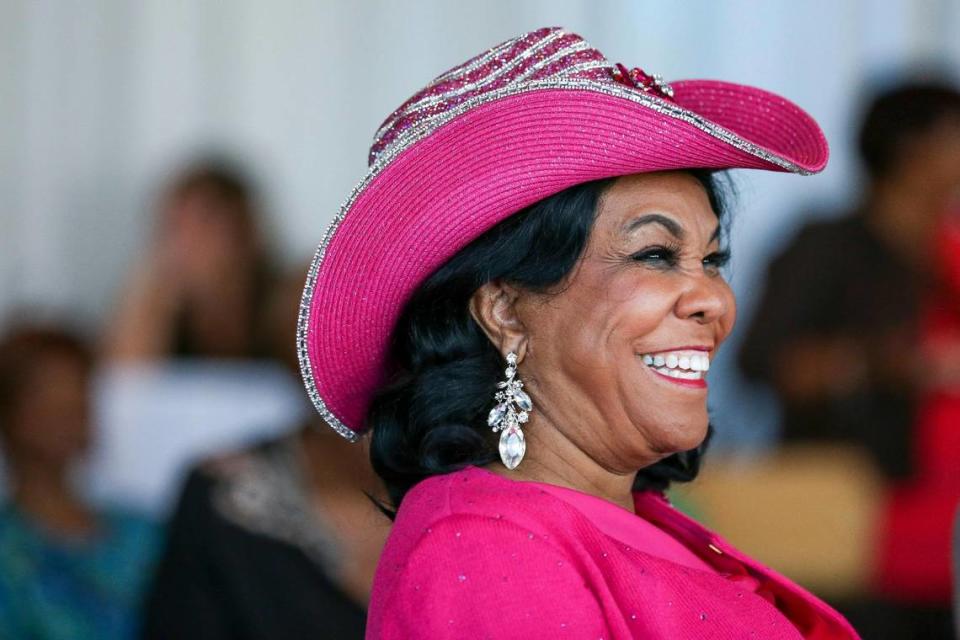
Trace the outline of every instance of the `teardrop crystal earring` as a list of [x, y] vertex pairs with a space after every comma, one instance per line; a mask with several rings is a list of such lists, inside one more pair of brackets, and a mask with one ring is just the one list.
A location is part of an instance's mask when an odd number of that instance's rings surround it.
[[522, 390], [523, 382], [515, 378], [517, 369], [517, 355], [513, 351], [506, 355], [507, 367], [505, 371], [506, 380], [497, 384], [498, 390], [494, 397], [497, 404], [489, 413], [487, 422], [494, 432], [500, 431], [499, 451], [502, 462], [508, 469], [513, 470], [519, 465], [525, 453], [526, 445], [521, 425], [528, 421], [532, 405], [529, 395]]

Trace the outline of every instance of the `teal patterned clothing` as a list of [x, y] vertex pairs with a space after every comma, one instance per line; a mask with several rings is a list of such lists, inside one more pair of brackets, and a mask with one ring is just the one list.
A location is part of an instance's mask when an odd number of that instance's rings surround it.
[[100, 526], [97, 533], [85, 539], [68, 539], [50, 532], [11, 505], [0, 506], [0, 640], [125, 640], [136, 636], [137, 618], [144, 586], [149, 581], [160, 532], [150, 521], [126, 512], [110, 510], [99, 513]]

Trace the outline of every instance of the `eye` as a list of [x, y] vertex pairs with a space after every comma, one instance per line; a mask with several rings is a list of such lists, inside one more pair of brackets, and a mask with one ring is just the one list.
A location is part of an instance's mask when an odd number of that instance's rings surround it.
[[725, 249], [708, 254], [702, 261], [705, 271], [712, 274], [719, 274], [720, 270], [729, 263], [731, 256], [729, 249]]
[[679, 261], [679, 247], [673, 246], [664, 246], [659, 245], [646, 248], [632, 255], [631, 259], [637, 262], [641, 262], [657, 268], [671, 268], [677, 265]]

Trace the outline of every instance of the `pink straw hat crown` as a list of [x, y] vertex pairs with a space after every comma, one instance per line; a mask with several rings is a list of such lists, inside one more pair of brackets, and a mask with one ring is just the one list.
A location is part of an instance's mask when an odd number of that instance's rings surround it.
[[307, 392], [322, 417], [343, 436], [354, 441], [363, 430], [365, 412], [389, 370], [388, 349], [394, 325], [411, 294], [435, 270], [482, 233], [519, 210], [578, 183], [621, 175], [676, 169], [754, 168], [808, 174], [822, 170], [828, 159], [827, 142], [815, 121], [792, 102], [760, 89], [720, 81], [694, 80], [667, 83], [657, 76], [611, 63], [579, 36], [556, 28], [545, 28], [511, 39], [440, 75], [391, 114], [375, 133], [368, 173], [351, 193], [324, 235], [309, 272], [298, 320], [298, 355]]

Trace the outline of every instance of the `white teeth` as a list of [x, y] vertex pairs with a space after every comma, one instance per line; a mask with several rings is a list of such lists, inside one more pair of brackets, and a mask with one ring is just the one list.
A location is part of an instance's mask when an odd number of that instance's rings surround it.
[[672, 377], [690, 379], [702, 379], [703, 375], [710, 367], [709, 356], [703, 352], [678, 351], [678, 352], [654, 355], [646, 354], [642, 356], [643, 363], [653, 368], [659, 372]]
[[656, 368], [657, 372], [670, 377], [681, 379], [696, 380], [701, 379], [702, 375], [700, 372], [686, 371], [674, 369], [662, 368]]

